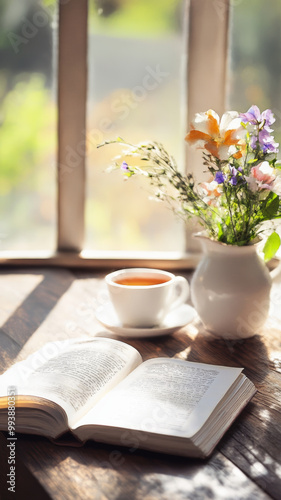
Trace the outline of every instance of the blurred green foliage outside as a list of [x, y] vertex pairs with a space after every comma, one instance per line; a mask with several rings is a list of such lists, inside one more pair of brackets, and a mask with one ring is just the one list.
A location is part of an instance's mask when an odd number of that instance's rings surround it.
[[280, 0], [242, 0], [232, 3], [232, 19], [230, 37], [231, 48], [230, 53], [230, 64], [228, 98], [228, 107], [244, 113], [253, 103], [259, 106], [261, 110], [271, 107], [277, 120], [274, 126], [276, 142], [281, 142], [281, 34], [280, 30], [281, 22], [281, 4]]
[[0, 250], [8, 250], [53, 249], [55, 242], [56, 173], [55, 164], [56, 140], [56, 105], [53, 92], [54, 84], [52, 65], [52, 13], [44, 10], [39, 1], [25, 0], [0, 0], [0, 182]]
[[21, 75], [21, 81], [15, 84], [12, 89], [8, 91], [3, 99], [1, 109], [3, 120], [0, 130], [1, 168], [0, 196], [6, 195], [19, 184], [24, 185], [31, 190], [38, 188], [40, 183], [44, 181], [42, 169], [36, 169], [35, 166], [44, 164], [54, 149], [55, 145], [53, 129], [55, 125], [55, 108], [45, 87], [43, 74], [31, 74], [24, 82]]

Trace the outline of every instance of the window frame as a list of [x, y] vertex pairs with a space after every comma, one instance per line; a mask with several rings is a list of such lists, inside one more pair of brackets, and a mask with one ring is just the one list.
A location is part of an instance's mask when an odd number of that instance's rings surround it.
[[[74, 267], [108, 268], [129, 266], [146, 267], [159, 267], [167, 269], [189, 269], [195, 267], [199, 259], [198, 248], [192, 240], [191, 235], [192, 230], [186, 225], [185, 252], [107, 252], [83, 250], [85, 224], [86, 142], [87, 66], [87, 34], [88, 0], [59, 0], [58, 5], [59, 28], [58, 33], [58, 126], [57, 181], [57, 249], [53, 254], [42, 252], [0, 252], [0, 264], [40, 266], [44, 265]], [[212, 108], [222, 115], [225, 109], [228, 45], [229, 12], [230, 0], [185, 0], [184, 7], [184, 104], [186, 130], [191, 117], [197, 112]], [[200, 170], [201, 155], [189, 149], [186, 154], [186, 170]], [[208, 37], [212, 31], [212, 45]]]

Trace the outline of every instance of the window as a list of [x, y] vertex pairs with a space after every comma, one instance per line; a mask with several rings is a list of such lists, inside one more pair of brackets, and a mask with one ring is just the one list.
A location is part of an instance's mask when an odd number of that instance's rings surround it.
[[[281, 5], [279, 0], [269, 0], [266, 4], [261, 0], [249, 0], [245, 2], [236, 2], [231, 10], [230, 49], [231, 55], [229, 69], [228, 107], [244, 112], [254, 103], [262, 110], [271, 108], [276, 118], [274, 125], [274, 136], [277, 143], [281, 144], [281, 109], [280, 90], [281, 68], [280, 60], [281, 46], [280, 26], [281, 20]], [[279, 259], [281, 255], [280, 248], [276, 254]], [[281, 230], [279, 226], [276, 231], [280, 234]]]
[[[91, 0], [89, 4], [90, 8], [88, 39], [88, 69], [89, 75], [87, 111], [87, 129], [89, 138], [92, 130], [99, 138], [100, 142], [121, 137], [132, 143], [138, 143], [149, 139], [163, 142], [168, 150], [173, 152], [178, 164], [183, 163], [183, 139], [184, 133], [181, 112], [181, 94], [183, 49], [182, 24], [183, 0], [146, 0], [99, 2]], [[124, 182], [119, 172], [105, 174], [106, 168], [114, 155], [122, 153], [122, 148], [111, 146], [107, 149], [98, 149], [94, 146], [88, 148], [87, 163], [86, 234], [86, 248], [102, 250], [111, 250], [184, 251], [183, 225], [163, 203], [157, 203], [149, 198], [149, 187], [146, 180], [137, 178], [128, 183]]]
[[276, 121], [274, 125], [275, 137], [277, 142], [281, 143], [281, 95], [280, 90], [281, 68], [280, 60], [281, 46], [280, 26], [281, 22], [281, 5], [279, 0], [270, 0], [266, 3], [261, 0], [247, 0], [247, 2], [235, 1], [231, 10], [230, 49], [231, 55], [229, 73], [228, 107], [244, 112], [254, 103], [262, 110], [268, 108], [272, 109], [275, 115]]
[[0, 250], [44, 250], [55, 251], [56, 195], [56, 95], [55, 91], [56, 73], [54, 62], [54, 42], [56, 35], [56, 5], [48, 9], [43, 1], [2, 0], [0, 7], [0, 23], [1, 27], [0, 48], [0, 224]]
[[[57, 224], [57, 252], [48, 262], [72, 265], [118, 265], [125, 260], [138, 266], [147, 263], [173, 267], [192, 265], [196, 261], [187, 254], [185, 230], [163, 207], [157, 207], [147, 200], [147, 193], [136, 195], [130, 186], [122, 186], [122, 180], [103, 174], [106, 158], [98, 157], [95, 146], [102, 139], [99, 119], [108, 119], [102, 130], [111, 136], [122, 133], [135, 141], [143, 140], [144, 129], [149, 138], [161, 141], [185, 168], [185, 148], [183, 138], [188, 122], [187, 109], [191, 117], [195, 112], [212, 107], [222, 114], [224, 108], [228, 15], [228, 0], [192, 0], [188, 1], [166, 0], [152, 2], [143, 0], [62, 0], [58, 2], [51, 0], [34, 1], [32, 19], [39, 20], [39, 10], [53, 16], [49, 24], [52, 30], [52, 44], [55, 39], [56, 5], [58, 9], [58, 116], [57, 193], [58, 197]], [[53, 189], [47, 211], [51, 215], [56, 198], [54, 191], [54, 172], [51, 167], [53, 159], [48, 159], [48, 167], [42, 167], [42, 172], [51, 177], [38, 181], [39, 190]], [[114, 221], [111, 214], [117, 210], [118, 200], [126, 195], [130, 208], [135, 202], [135, 219], [141, 205], [145, 220], [137, 222], [135, 230], [131, 225], [126, 202]], [[154, 89], [147, 88], [148, 76], [157, 77], [158, 63], [164, 85]], [[188, 153], [188, 168], [195, 170], [199, 155]], [[44, 238], [52, 249], [52, 237], [39, 235], [40, 245]], [[50, 130], [56, 131], [55, 112]], [[54, 88], [54, 71], [48, 96]], [[130, 64], [124, 65], [124, 57], [131, 58]], [[37, 42], [33, 36], [27, 46], [31, 49], [31, 41]], [[120, 69], [119, 73], [112, 67], [113, 63]], [[136, 235], [132, 241], [130, 235], [134, 230]], [[20, 1], [21, 7], [31, 2]], [[109, 182], [112, 186], [113, 194], [108, 190]], [[108, 149], [107, 160], [113, 154]], [[134, 24], [136, 18], [145, 20]], [[36, 109], [44, 109], [39, 102]], [[146, 249], [148, 253], [135, 253]], [[52, 109], [49, 100], [47, 110]], [[173, 251], [167, 255], [163, 250]], [[21, 20], [19, 31], [24, 26]], [[171, 76], [165, 80], [166, 72]], [[128, 120], [124, 115], [129, 111]], [[113, 237], [108, 241], [109, 232]], [[55, 146], [50, 151], [54, 155]], [[55, 145], [55, 133], [52, 140]]]

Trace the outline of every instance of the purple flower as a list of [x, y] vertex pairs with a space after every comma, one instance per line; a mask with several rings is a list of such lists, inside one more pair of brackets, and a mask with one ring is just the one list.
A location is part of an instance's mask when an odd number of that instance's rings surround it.
[[269, 129], [267, 130], [272, 131], [268, 128], [275, 122], [275, 118], [272, 111], [269, 109], [268, 109], [263, 112], [262, 111], [261, 117], [263, 121], [264, 119], [265, 124], [264, 127]]
[[237, 178], [238, 170], [233, 166], [229, 165], [230, 172], [231, 178], [229, 182], [230, 182], [230, 184], [234, 186], [237, 185]]
[[127, 177], [130, 177], [134, 175], [135, 173], [133, 169], [129, 167], [127, 163], [124, 161], [123, 161], [120, 167], [120, 170], [121, 168], [123, 174]]
[[240, 116], [242, 122], [245, 123], [250, 123], [254, 125], [256, 125], [259, 121], [261, 116], [259, 108], [255, 105], [252, 105], [246, 113], [241, 113]]
[[270, 109], [267, 109], [261, 113], [259, 109], [256, 105], [252, 105], [246, 113], [240, 114], [241, 121], [245, 123], [249, 123], [256, 127], [256, 134], [251, 134], [250, 139], [250, 145], [252, 149], [256, 149], [258, 146], [265, 153], [277, 153], [278, 151], [279, 144], [275, 142], [274, 137], [269, 133], [272, 132], [271, 126], [275, 121], [273, 113]]
[[259, 108], [255, 105], [252, 105], [246, 113], [241, 113], [240, 116], [242, 122], [245, 123], [249, 123], [253, 125], [261, 125], [261, 128], [265, 128], [266, 129], [270, 132], [271, 131], [270, 127], [275, 121], [275, 119], [273, 113], [270, 109], [267, 109], [261, 113]]
[[255, 136], [251, 136], [250, 141], [250, 145], [252, 149], [255, 149], [257, 145], [257, 137]]
[[223, 184], [226, 178], [226, 177], [221, 171], [217, 171], [219, 172], [216, 172], [215, 178], [214, 180], [219, 184]]
[[230, 172], [232, 176], [236, 176], [238, 172], [238, 170], [233, 166], [229, 165]]
[[259, 131], [258, 138], [259, 143], [261, 148], [264, 153], [276, 153], [279, 151], [278, 146], [279, 148], [279, 144], [275, 142], [274, 137], [270, 134], [268, 130], [264, 129], [263, 129]]
[[129, 172], [130, 170], [128, 164], [124, 161], [123, 161], [120, 168], [125, 172]]

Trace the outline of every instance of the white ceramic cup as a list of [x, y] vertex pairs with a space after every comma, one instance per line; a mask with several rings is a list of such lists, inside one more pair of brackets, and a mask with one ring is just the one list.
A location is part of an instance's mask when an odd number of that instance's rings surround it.
[[167, 313], [183, 304], [189, 296], [189, 285], [187, 280], [181, 276], [176, 276], [169, 272], [157, 269], [143, 268], [130, 268], [116, 271], [107, 275], [105, 279], [111, 302], [118, 318], [120, 322], [123, 326], [138, 327], [152, 327], [161, 324]]

